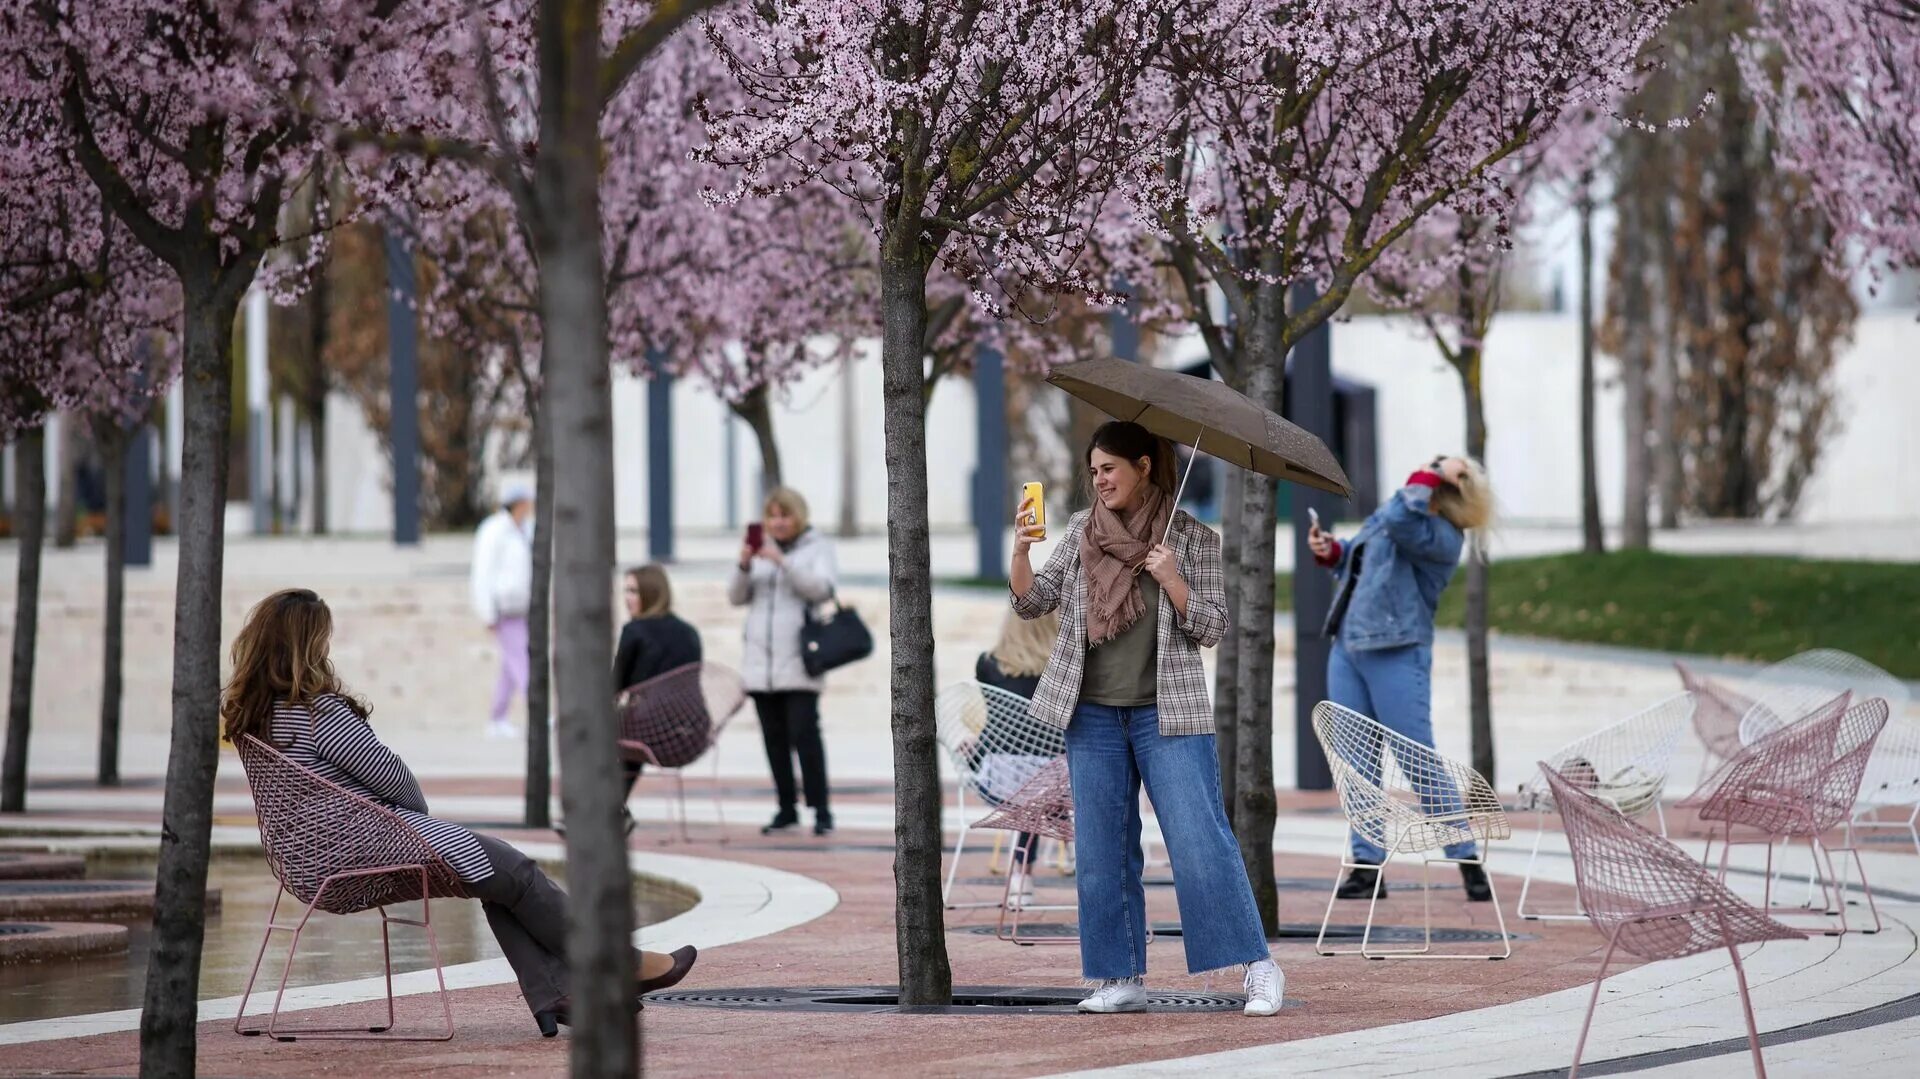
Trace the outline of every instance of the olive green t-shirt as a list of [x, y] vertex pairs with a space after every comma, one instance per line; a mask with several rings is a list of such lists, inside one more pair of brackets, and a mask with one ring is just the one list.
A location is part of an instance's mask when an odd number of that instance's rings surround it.
[[1084, 701], [1114, 707], [1137, 707], [1156, 704], [1157, 625], [1161, 588], [1150, 575], [1143, 572], [1137, 576], [1144, 612], [1142, 616], [1115, 638], [1097, 646], [1089, 646], [1080, 697]]

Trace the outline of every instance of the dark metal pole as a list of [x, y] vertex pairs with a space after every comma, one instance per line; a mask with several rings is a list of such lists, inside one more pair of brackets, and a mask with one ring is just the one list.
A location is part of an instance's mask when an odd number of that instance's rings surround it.
[[668, 369], [668, 357], [664, 351], [649, 349], [646, 357], [650, 375], [647, 388], [648, 504], [648, 535], [649, 557], [657, 563], [671, 562], [674, 556], [673, 533], [672, 402], [673, 378]]
[[[124, 478], [122, 516], [123, 540], [123, 564], [128, 567], [151, 566], [153, 500], [152, 447], [156, 434], [149, 412], [131, 426], [124, 455]], [[134, 345], [143, 365], [137, 379], [143, 389], [147, 383], [147, 365], [150, 361], [151, 344], [144, 335]]]
[[411, 253], [399, 234], [389, 231], [384, 235], [389, 288], [388, 305], [390, 360], [390, 435], [393, 463], [393, 534], [396, 545], [418, 545], [420, 538], [419, 499], [419, 467], [420, 437], [418, 407], [418, 362], [415, 276]]
[[973, 512], [977, 539], [977, 577], [984, 580], [1004, 580], [1007, 568], [1004, 533], [1011, 516], [1008, 470], [1008, 435], [1006, 419], [1004, 357], [996, 347], [982, 343], [976, 347], [974, 373], [978, 459], [974, 480]]
[[[1332, 576], [1319, 570], [1307, 545], [1309, 507], [1318, 510], [1324, 523], [1331, 527], [1341, 503], [1337, 496], [1298, 485], [1291, 493], [1294, 544], [1293, 609], [1295, 640], [1295, 730], [1296, 788], [1303, 790], [1324, 790], [1332, 788], [1331, 772], [1311, 726], [1312, 709], [1327, 696], [1327, 665], [1331, 642], [1320, 633], [1332, 599]], [[1334, 417], [1330, 354], [1330, 326], [1324, 322], [1293, 347], [1286, 411], [1292, 421], [1330, 446], [1334, 444]], [[1315, 301], [1316, 291], [1309, 282], [1292, 286], [1292, 308], [1299, 312]]]
[[[1138, 361], [1141, 341], [1141, 333], [1135, 316], [1132, 301], [1111, 309], [1108, 314], [1109, 334], [1115, 358], [1131, 361]], [[1114, 283], [1115, 291], [1130, 295], [1132, 291], [1129, 282], [1123, 277], [1117, 277]]]

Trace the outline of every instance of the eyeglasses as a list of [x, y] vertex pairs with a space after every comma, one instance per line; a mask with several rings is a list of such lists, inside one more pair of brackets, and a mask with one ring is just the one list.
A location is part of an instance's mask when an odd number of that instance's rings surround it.
[[623, 593], [626, 595], [638, 595], [640, 590], [636, 587], [630, 586], [623, 588]]

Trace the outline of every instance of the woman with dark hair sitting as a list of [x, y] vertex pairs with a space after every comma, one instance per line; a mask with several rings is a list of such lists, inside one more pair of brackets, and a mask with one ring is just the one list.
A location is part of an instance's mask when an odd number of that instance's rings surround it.
[[[613, 667], [613, 689], [616, 695], [668, 672], [703, 660], [702, 642], [697, 629], [673, 613], [671, 585], [665, 568], [655, 562], [627, 570], [623, 580], [623, 601], [630, 620], [622, 627]], [[642, 761], [632, 758], [622, 758], [629, 796], [642, 770]], [[625, 813], [626, 831], [631, 832], [635, 824], [629, 810]]]
[[[272, 594], [254, 607], [232, 647], [232, 674], [222, 694], [223, 735], [231, 742], [250, 735], [273, 746], [290, 761], [345, 789], [389, 808], [447, 863], [482, 908], [543, 1036], [551, 1037], [572, 1018], [566, 952], [568, 897], [529, 857], [503, 841], [431, 815], [412, 770], [370, 729], [370, 707], [345, 690], [328, 657], [333, 623], [328, 605], [310, 589], [290, 589]], [[690, 945], [668, 954], [635, 950], [635, 1011], [641, 1007], [640, 995], [675, 985], [690, 971], [698, 954]]]

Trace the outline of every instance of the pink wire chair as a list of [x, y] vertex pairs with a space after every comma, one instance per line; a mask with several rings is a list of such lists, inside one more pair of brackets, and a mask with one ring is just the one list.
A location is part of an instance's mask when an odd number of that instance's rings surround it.
[[[458, 875], [404, 819], [390, 809], [327, 780], [292, 761], [266, 742], [244, 734], [235, 744], [252, 792], [265, 858], [283, 890], [276, 897], [234, 1024], [235, 1033], [252, 1036], [264, 1033], [280, 1041], [314, 1038], [417, 1041], [446, 1041], [453, 1036], [451, 1007], [431, 917], [430, 898], [470, 898]], [[303, 929], [316, 910], [341, 916], [376, 909], [380, 909], [388, 1017], [385, 1025], [283, 1029], [278, 1026], [281, 1005]], [[437, 1035], [395, 1035], [389, 926], [396, 923], [425, 929], [438, 983], [445, 1030]], [[246, 1005], [273, 932], [293, 934], [267, 1026], [245, 1028]], [[307, 906], [297, 923], [279, 923], [278, 908], [288, 893]], [[423, 902], [420, 920], [396, 917], [386, 907], [416, 900]]]
[[1608, 942], [1577, 1043], [1569, 1079], [1575, 1079], [1598, 1002], [1599, 992], [1617, 948], [1649, 961], [1684, 957], [1724, 947], [1728, 950], [1739, 991], [1756, 1074], [1764, 1078], [1765, 1069], [1747, 985], [1738, 950], [1739, 944], [1804, 939], [1806, 935], [1773, 919], [1740, 898], [1678, 847], [1630, 820], [1541, 761], [1540, 768], [1562, 817], [1572, 856], [1581, 908]]
[[[1712, 778], [1707, 785], [1680, 804], [1698, 807], [1700, 819], [1722, 825], [1721, 880], [1725, 879], [1731, 846], [1759, 843], [1767, 845], [1767, 865], [1763, 907], [1772, 914], [1773, 847], [1776, 842], [1802, 839], [1809, 843], [1827, 914], [1839, 917], [1837, 935], [1849, 931], [1845, 907], [1845, 879], [1834, 872], [1833, 852], [1850, 853], [1862, 876], [1861, 886], [1874, 920], [1874, 933], [1882, 926], [1857, 846], [1829, 847], [1822, 837], [1850, 820], [1866, 767], [1889, 713], [1887, 702], [1880, 698], [1854, 703], [1846, 692], [1804, 718], [1755, 742]], [[1735, 828], [1750, 830], [1754, 838], [1735, 838]]]
[[1753, 705], [1753, 699], [1716, 681], [1697, 674], [1684, 664], [1676, 662], [1674, 666], [1686, 691], [1695, 697], [1694, 729], [1706, 751], [1698, 779], [1704, 782], [1712, 770], [1739, 755], [1744, 746], [1740, 736], [1741, 722]]
[[[1044, 765], [973, 827], [1029, 833], [1067, 843], [1074, 840], [1072, 791], [1066, 758], [1059, 755]], [[997, 938], [1024, 945], [1078, 943], [1078, 936], [1021, 936], [1021, 920], [1023, 912], [1074, 909], [1070, 906], [1034, 906], [1023, 902], [1013, 894], [1014, 881], [1024, 875], [1030, 880], [1032, 866], [1026, 865], [1027, 851], [1015, 842], [996, 931]]]
[[672, 774], [675, 780], [678, 830], [682, 841], [690, 841], [683, 770], [707, 753], [713, 761], [711, 787], [716, 817], [724, 832], [725, 821], [720, 799], [717, 742], [726, 725], [743, 707], [748, 697], [740, 675], [721, 665], [705, 661], [681, 666], [623, 690], [616, 700], [621, 722], [620, 749], [624, 760], [645, 762]]

